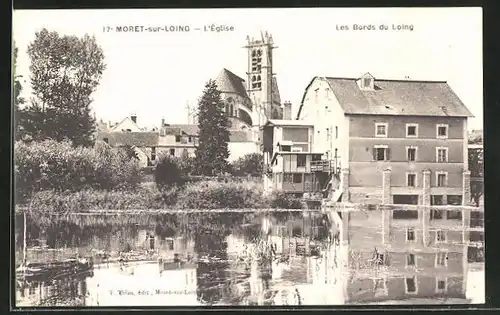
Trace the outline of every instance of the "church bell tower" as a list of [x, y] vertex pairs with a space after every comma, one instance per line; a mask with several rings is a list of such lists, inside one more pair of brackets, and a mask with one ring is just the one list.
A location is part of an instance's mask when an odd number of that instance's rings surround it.
[[280, 112], [279, 103], [276, 109], [277, 100], [273, 100], [273, 80], [274, 76], [273, 71], [273, 49], [277, 48], [274, 44], [272, 36], [266, 32], [261, 34], [261, 39], [251, 38], [247, 36], [247, 44], [245, 47], [248, 52], [247, 90], [249, 96], [253, 104], [254, 120], [254, 125], [261, 126], [265, 124], [268, 119], [279, 119]]

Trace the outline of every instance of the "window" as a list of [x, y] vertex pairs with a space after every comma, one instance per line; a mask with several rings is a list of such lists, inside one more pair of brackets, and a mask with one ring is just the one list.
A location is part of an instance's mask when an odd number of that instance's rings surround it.
[[436, 253], [436, 259], [435, 263], [436, 267], [446, 267], [447, 265], [448, 255], [446, 252]]
[[175, 140], [176, 142], [180, 142], [181, 141], [181, 137], [182, 136], [179, 135], [175, 136]]
[[335, 139], [338, 139], [338, 126], [335, 126]]
[[312, 161], [320, 161], [321, 159], [321, 154], [313, 154], [312, 157]]
[[375, 126], [375, 133], [376, 137], [387, 137], [387, 123], [376, 123]]
[[[443, 200], [443, 196], [441, 195], [431, 195], [431, 200], [430, 198], [431, 204], [431, 206], [442, 205], [444, 205]], [[433, 220], [438, 220], [443, 219], [443, 215], [444, 216], [443, 210], [436, 210], [432, 209], [430, 213], [430, 219]]]
[[318, 88], [316, 89], [315, 90], [315, 101], [317, 104], [318, 100], [319, 92], [319, 88]]
[[438, 126], [437, 124], [437, 138], [444, 139], [448, 138], [448, 125], [443, 124], [439, 124]]
[[440, 163], [444, 163], [448, 162], [448, 148], [438, 147], [440, 148], [436, 148], [436, 162]]
[[305, 167], [306, 165], [306, 155], [297, 155], [297, 167]]
[[291, 146], [289, 145], [282, 145], [281, 147], [281, 151], [286, 152], [291, 152]]
[[129, 129], [126, 129], [127, 132], [131, 132], [133, 130]]
[[293, 182], [293, 178], [292, 174], [284, 174], [284, 178], [283, 179], [284, 183], [291, 183]]
[[192, 138], [190, 135], [188, 138], [188, 142], [191, 143], [192, 142]]
[[151, 147], [151, 160], [153, 160], [153, 162], [156, 158], [156, 147]]
[[436, 278], [436, 293], [445, 293], [447, 290], [447, 279], [445, 278]]
[[445, 187], [447, 184], [447, 173], [445, 172], [437, 172], [436, 175], [436, 186], [439, 187]]
[[446, 218], [448, 219], [446, 220], [462, 220], [462, 214], [460, 210], [450, 210], [445, 212], [447, 212]]
[[103, 140], [105, 143], [109, 143], [109, 139], [107, 138], [103, 138]]
[[407, 147], [407, 160], [411, 162], [412, 162], [416, 161], [417, 157], [417, 148], [413, 147]]
[[[446, 216], [447, 220], [462, 220], [462, 214], [461, 210], [449, 210], [451, 211], [446, 211]], [[461, 205], [462, 203], [462, 196], [460, 195], [448, 195], [447, 198], [447, 204], [450, 205]]]
[[416, 187], [417, 185], [417, 177], [415, 173], [407, 173], [407, 186], [410, 187]]
[[326, 137], [327, 141], [329, 141], [331, 136], [330, 132], [330, 128], [326, 128]]
[[175, 155], [175, 149], [171, 148], [173, 149], [170, 149], [170, 155], [173, 156]]
[[369, 78], [363, 78], [363, 87], [365, 88], [369, 88], [371, 85], [371, 79]]
[[416, 262], [415, 255], [413, 254], [408, 254], [406, 260], [406, 266], [409, 267], [414, 267], [416, 266]]
[[166, 240], [167, 244], [169, 250], [174, 250], [174, 243], [173, 239], [168, 239]]
[[409, 277], [405, 278], [405, 284], [406, 294], [416, 294], [417, 292], [417, 284], [416, 277]]
[[390, 158], [389, 153], [389, 149], [387, 146], [377, 145], [379, 146], [375, 146], [373, 150], [373, 159], [376, 161], [388, 161]]
[[418, 125], [416, 124], [406, 124], [406, 137], [417, 137], [418, 135]]
[[414, 242], [416, 240], [415, 231], [413, 228], [408, 228], [406, 231], [406, 241], [409, 242]]
[[450, 205], [462, 205], [462, 196], [460, 195], [448, 195], [447, 198], [447, 204]]
[[302, 183], [302, 174], [298, 173], [300, 174], [293, 174], [293, 183]]
[[437, 242], [441, 243], [446, 242], [447, 237], [446, 236], [446, 232], [441, 230], [437, 230], [436, 233], [436, 242]]
[[393, 210], [393, 219], [398, 219], [403, 220], [407, 219], [411, 220], [414, 219], [418, 219], [418, 211], [416, 210]]
[[375, 253], [374, 262], [375, 264], [380, 266], [382, 265], [386, 265], [386, 261], [387, 257], [384, 254], [380, 253], [376, 252], [378, 253]]

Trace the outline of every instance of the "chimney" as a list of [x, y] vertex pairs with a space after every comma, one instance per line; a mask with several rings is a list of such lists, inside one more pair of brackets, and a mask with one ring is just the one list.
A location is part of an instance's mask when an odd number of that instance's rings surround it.
[[283, 117], [284, 120], [291, 120], [292, 118], [292, 104], [288, 101], [287, 100], [284, 104], [284, 108]]
[[165, 119], [166, 118], [162, 117], [161, 122], [161, 127], [164, 127], [165, 125]]
[[131, 120], [135, 123], [137, 123], [137, 115], [135, 114], [131, 114], [130, 119], [131, 117]]

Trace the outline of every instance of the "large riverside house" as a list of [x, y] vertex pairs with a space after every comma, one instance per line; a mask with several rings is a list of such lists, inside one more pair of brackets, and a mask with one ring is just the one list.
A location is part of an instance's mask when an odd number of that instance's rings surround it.
[[329, 202], [341, 201], [368, 205], [365, 209], [335, 210], [333, 203], [328, 213], [341, 229], [339, 255], [342, 273], [349, 276], [343, 281], [345, 302], [356, 302], [441, 296], [464, 298], [466, 285], [468, 247], [473, 233], [483, 229], [479, 224], [472, 224], [471, 209], [456, 208], [452, 211], [424, 208], [408, 210], [408, 206], [387, 210], [374, 208], [377, 204], [444, 205], [468, 205], [470, 198], [470, 178], [467, 143], [467, 118], [473, 116], [446, 82], [399, 80], [379, 80], [368, 73], [359, 78], [315, 77], [306, 89], [297, 116], [298, 121], [314, 122], [314, 133], [311, 151], [321, 153], [326, 164], [333, 160], [340, 170], [337, 184], [329, 187], [335, 190], [330, 196]]
[[446, 82], [398, 80], [378, 80], [368, 73], [359, 78], [347, 78], [315, 77], [306, 89], [296, 119], [309, 122], [314, 121], [313, 151], [324, 152], [326, 160], [332, 160], [335, 156], [341, 166], [340, 186], [343, 201], [358, 203], [448, 204], [461, 204], [469, 201], [469, 185], [470, 177], [467, 158], [467, 118], [473, 116]]

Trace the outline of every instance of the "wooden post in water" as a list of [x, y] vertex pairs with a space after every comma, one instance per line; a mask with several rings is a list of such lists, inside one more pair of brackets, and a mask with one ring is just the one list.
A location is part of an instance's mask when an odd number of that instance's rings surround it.
[[27, 247], [27, 226], [26, 209], [23, 213], [23, 260], [22, 265], [25, 266], [26, 266]]

